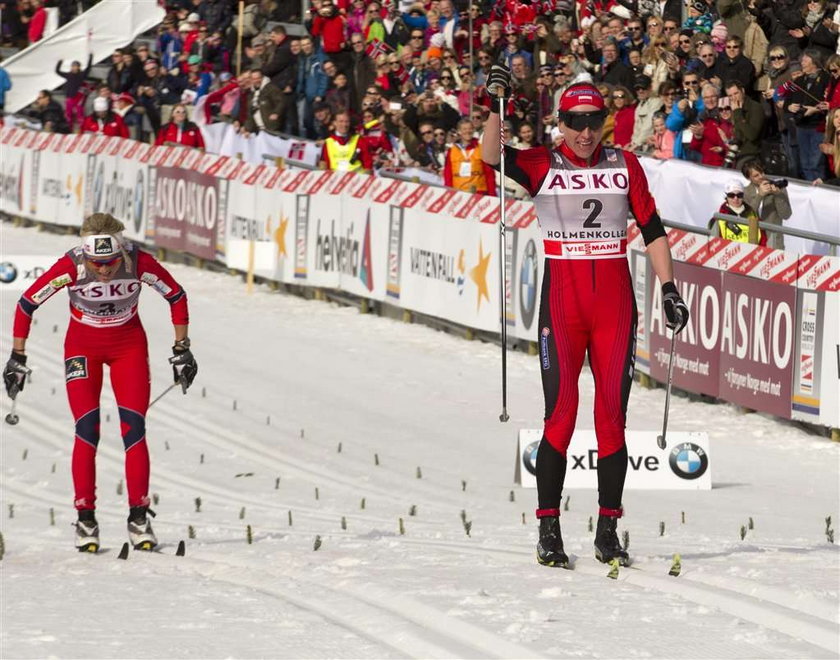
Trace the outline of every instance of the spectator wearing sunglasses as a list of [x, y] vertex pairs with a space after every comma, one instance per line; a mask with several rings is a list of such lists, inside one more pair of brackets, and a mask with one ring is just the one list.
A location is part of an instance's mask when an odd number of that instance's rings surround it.
[[[626, 259], [627, 214], [632, 213], [643, 236], [653, 268], [663, 286], [663, 303], [668, 326], [678, 333], [688, 321], [688, 309], [674, 285], [670, 248], [641, 164], [634, 154], [600, 146], [606, 110], [602, 95], [590, 82], [569, 86], [561, 98], [557, 114], [564, 141], [558, 148], [515, 149], [505, 146], [505, 174], [524, 187], [534, 199], [546, 255], [539, 322], [541, 372], [545, 402], [545, 425], [536, 460], [539, 536], [536, 561], [544, 566], [567, 567], [569, 560], [563, 545], [559, 517], [569, 444], [574, 431], [578, 408], [577, 385], [586, 352], [595, 378], [595, 424], [598, 447], [598, 519], [594, 552], [600, 561], [627, 564], [630, 559], [618, 540], [617, 521], [623, 514], [623, 491], [628, 461], [624, 430], [629, 389], [631, 385], [636, 316], [632, 281]], [[486, 124], [483, 144], [486, 163], [498, 168], [500, 160], [500, 116], [493, 112]], [[490, 93], [510, 92], [510, 72], [498, 64], [490, 74]]]
[[[742, 53], [743, 43], [740, 37], [734, 36], [726, 39], [724, 54], [718, 57], [713, 67], [712, 75], [727, 83], [732, 80], [736, 80], [741, 83], [745, 90], [754, 90], [756, 78], [754, 64]], [[702, 54], [708, 47], [704, 45], [701, 49]]]
[[[725, 200], [716, 212], [723, 215], [736, 216], [739, 220], [731, 219], [712, 220], [716, 235], [730, 241], [749, 243], [749, 224], [750, 220], [758, 221], [758, 213], [744, 201], [744, 187], [740, 180], [732, 179], [726, 183], [724, 188]], [[767, 238], [765, 233], [758, 229], [758, 245], [766, 246]]]
[[620, 85], [614, 88], [611, 93], [612, 109], [610, 116], [612, 120], [613, 130], [610, 135], [604, 134], [602, 144], [620, 149], [628, 148], [632, 140], [635, 121], [635, 98], [630, 90]]

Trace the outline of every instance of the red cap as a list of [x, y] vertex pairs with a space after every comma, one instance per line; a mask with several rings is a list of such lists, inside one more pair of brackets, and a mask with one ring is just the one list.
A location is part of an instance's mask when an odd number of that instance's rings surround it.
[[579, 83], [571, 86], [563, 93], [560, 99], [558, 110], [561, 112], [567, 112], [572, 110], [579, 105], [589, 105], [594, 106], [599, 110], [605, 109], [605, 102], [603, 97], [596, 87], [588, 83]]
[[120, 96], [115, 100], [132, 104], [136, 103], [134, 97], [130, 94], [125, 92], [118, 95]]

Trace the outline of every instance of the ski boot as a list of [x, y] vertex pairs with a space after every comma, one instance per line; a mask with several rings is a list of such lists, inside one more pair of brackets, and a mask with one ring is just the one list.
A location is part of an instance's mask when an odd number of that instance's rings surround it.
[[75, 546], [80, 552], [85, 552], [96, 553], [99, 549], [100, 545], [99, 532], [99, 527], [95, 517], [95, 510], [78, 510], [78, 519], [76, 523]]
[[628, 553], [622, 548], [616, 530], [618, 517], [600, 514], [598, 520], [595, 539], [594, 543], [596, 559], [603, 563], [608, 563], [616, 558], [621, 566], [625, 566], [629, 565], [630, 561]]
[[553, 516], [540, 518], [539, 535], [539, 541], [537, 545], [537, 560], [540, 564], [553, 567], [560, 567], [567, 568], [570, 560], [564, 550], [559, 521], [559, 517]]
[[157, 545], [157, 539], [152, 529], [148, 515], [154, 516], [154, 513], [148, 509], [148, 505], [147, 506], [131, 507], [127, 525], [130, 543], [135, 550], [139, 550], [152, 551]]

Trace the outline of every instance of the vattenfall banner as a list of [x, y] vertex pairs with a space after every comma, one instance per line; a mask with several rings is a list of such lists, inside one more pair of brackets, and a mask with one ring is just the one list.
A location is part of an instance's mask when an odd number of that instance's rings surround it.
[[[534, 342], [539, 332], [539, 289], [544, 267], [542, 245], [532, 203], [508, 199], [506, 254], [499, 254], [498, 200], [430, 186], [350, 173], [273, 169], [186, 149], [150, 148], [135, 142], [95, 135], [58, 136], [19, 128], [1, 128], [0, 133], [0, 209], [6, 214], [77, 227], [85, 215], [99, 210], [113, 213], [127, 225], [126, 234], [149, 245], [177, 250], [246, 270], [252, 240], [255, 274], [276, 281], [338, 289], [484, 331], [498, 331], [500, 320], [500, 268], [505, 271], [506, 322], [509, 336]], [[676, 342], [674, 385], [681, 389], [710, 395], [756, 410], [835, 427], [840, 426], [840, 258], [795, 254], [669, 229], [676, 282], [691, 311], [691, 321]], [[631, 222], [628, 228], [628, 258], [639, 310], [636, 369], [665, 381], [670, 340], [665, 328], [660, 288], [649, 262], [638, 230]], [[0, 273], [18, 287], [35, 266], [3, 256]]]

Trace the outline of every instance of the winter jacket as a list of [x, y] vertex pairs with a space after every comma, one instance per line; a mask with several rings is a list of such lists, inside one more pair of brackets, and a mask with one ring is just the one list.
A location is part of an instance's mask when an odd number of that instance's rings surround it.
[[124, 122], [120, 116], [114, 113], [109, 112], [103, 120], [94, 115], [88, 115], [81, 124], [81, 132], [102, 133], [107, 136], [114, 136], [128, 138], [129, 134], [128, 130]]
[[323, 72], [323, 64], [326, 58], [319, 49], [308, 56], [302, 53], [298, 57], [298, 72], [297, 93], [306, 97], [307, 100], [312, 101], [317, 97], [324, 98], [328, 87], [329, 77]]
[[157, 136], [155, 142], [155, 146], [159, 146], [168, 143], [173, 143], [196, 148], [205, 149], [205, 144], [202, 135], [197, 125], [192, 122], [187, 121], [181, 127], [174, 122], [170, 122], [162, 127]]

